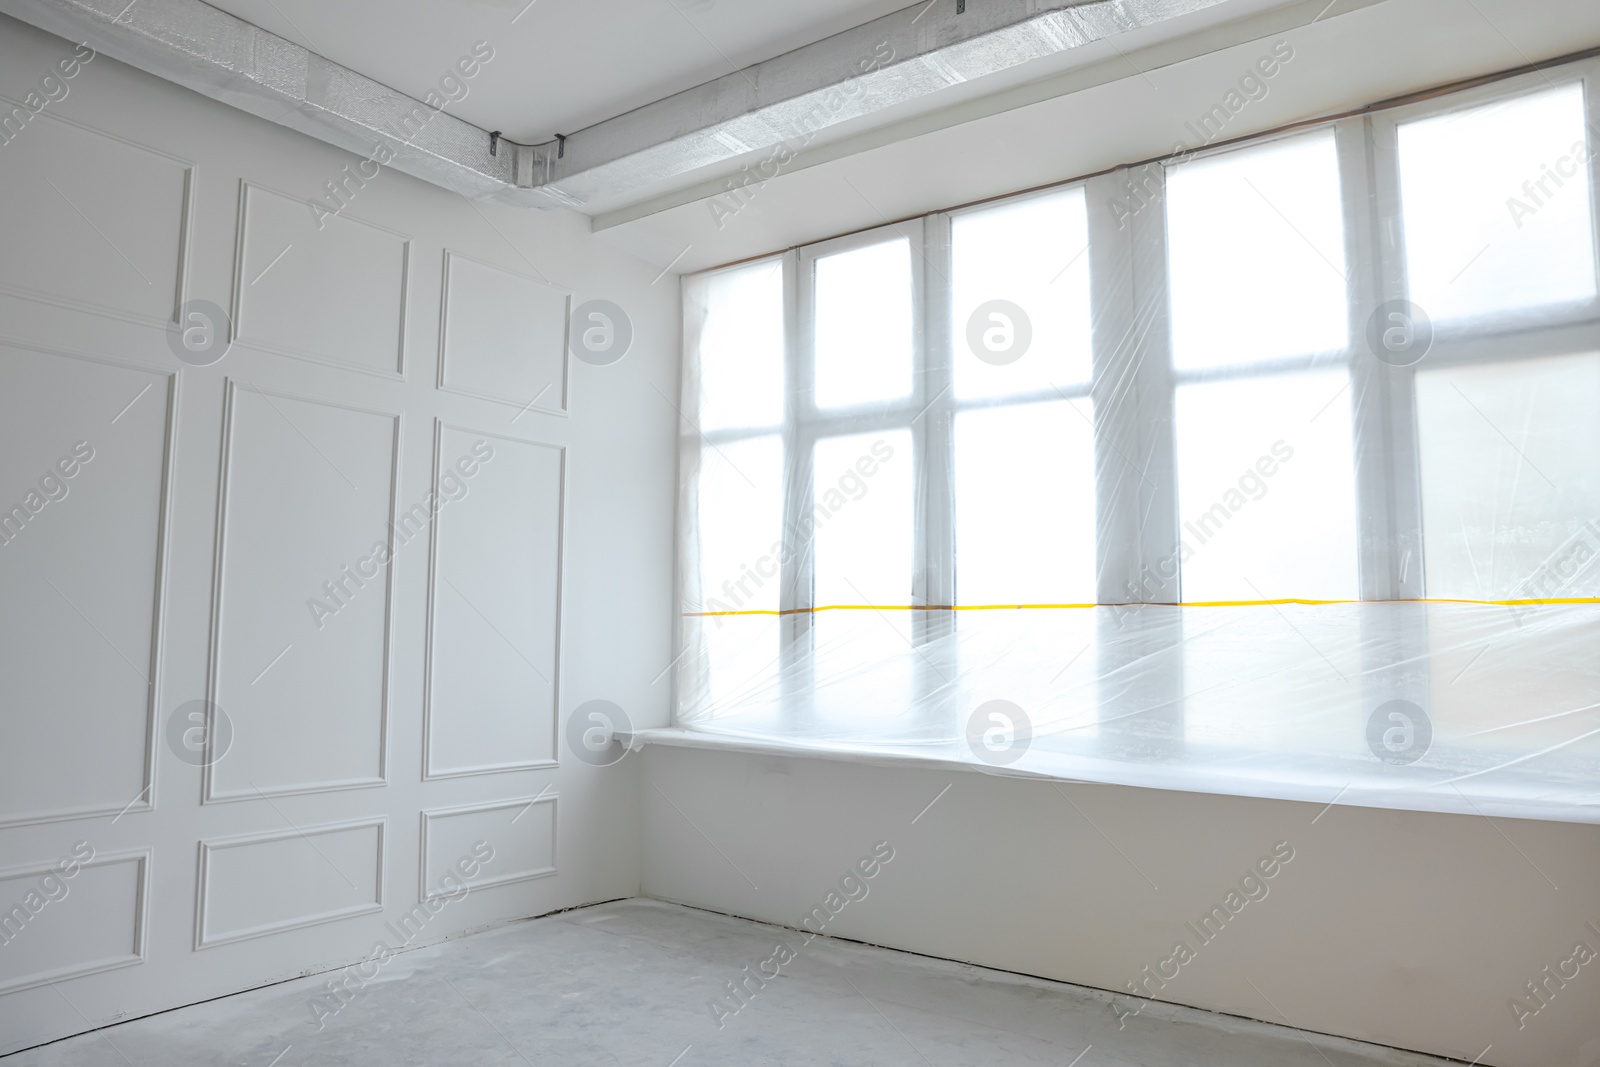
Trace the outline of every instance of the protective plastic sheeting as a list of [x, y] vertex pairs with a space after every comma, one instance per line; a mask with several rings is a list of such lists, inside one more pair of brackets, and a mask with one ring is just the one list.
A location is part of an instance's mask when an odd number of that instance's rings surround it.
[[[1193, 129], [1204, 142], [1159, 163], [855, 235], [686, 280], [680, 559], [682, 610], [676, 726], [703, 734], [876, 758], [923, 756], [999, 771], [1316, 801], [1600, 821], [1600, 313], [1594, 131], [1600, 128], [1600, 75], [1584, 60], [1383, 111], [1211, 149], [1224, 124]], [[1280, 43], [1254, 69], [1258, 85], [1294, 56]]]

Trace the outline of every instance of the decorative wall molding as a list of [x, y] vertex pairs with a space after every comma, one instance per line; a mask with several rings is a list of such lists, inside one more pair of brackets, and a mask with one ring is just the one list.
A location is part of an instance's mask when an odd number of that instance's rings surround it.
[[[180, 378], [176, 371], [165, 371], [131, 361], [63, 347], [41, 345], [36, 342], [0, 334], [0, 346], [147, 374], [165, 381], [164, 397], [166, 410], [163, 426], [160, 499], [157, 508], [156, 557], [151, 602], [151, 644], [147, 654], [148, 686], [145, 720], [145, 741], [142, 753], [142, 789], [133, 797], [119, 805], [93, 805], [0, 817], [0, 830], [27, 826], [152, 811], [155, 807], [156, 757], [159, 707], [164, 696], [163, 676], [165, 626], [168, 618], [167, 583], [171, 520], [171, 491], [175, 470], [178, 407]], [[121, 416], [120, 412], [111, 414], [111, 423]]]
[[[131, 952], [27, 975], [0, 984], [0, 995], [145, 963], [147, 957], [146, 934], [150, 901], [150, 864], [153, 853], [150, 848], [98, 855], [79, 865], [78, 875], [88, 869], [131, 863], [137, 864]], [[56, 872], [59, 860], [41, 865], [27, 865], [0, 870], [0, 881], [43, 875]]]
[[406, 355], [412, 263], [412, 237], [341, 211], [328, 225], [353, 225], [396, 239], [400, 244], [400, 261], [399, 321], [397, 325], [397, 346], [392, 370], [378, 367], [252, 336], [247, 332], [254, 320], [245, 298], [253, 284], [267, 273], [265, 268], [254, 278], [245, 278], [247, 256], [249, 251], [250, 212], [253, 194], [274, 196], [304, 206], [304, 200], [256, 182], [241, 179], [240, 188], [230, 311], [233, 327], [231, 342], [271, 354], [289, 357], [343, 370], [351, 370], [389, 380], [406, 381]]
[[[430, 889], [427, 883], [430, 853], [430, 827], [433, 822], [454, 817], [495, 811], [521, 809], [525, 812], [536, 805], [550, 805], [552, 832], [549, 865], [522, 871], [514, 871], [485, 880], [467, 882], [472, 891], [550, 876], [557, 873], [559, 822], [557, 815], [559, 794], [551, 791], [534, 796], [485, 803], [424, 810], [420, 813], [421, 822], [419, 858], [419, 900], [425, 902], [443, 894], [436, 889]], [[511, 816], [512, 825], [522, 815]]]
[[[390, 419], [394, 425], [391, 447], [386, 539], [392, 556], [386, 572], [381, 705], [378, 746], [378, 773], [377, 777], [335, 780], [290, 787], [225, 791], [216, 788], [214, 762], [208, 759], [203, 768], [202, 804], [212, 804], [378, 787], [387, 785], [391, 710], [395, 596], [395, 580], [393, 528], [397, 518], [399, 478], [404, 417], [402, 413], [350, 405], [311, 396], [279, 390], [264, 390], [229, 376], [225, 383], [222, 428], [223, 445], [217, 500], [206, 692], [211, 707], [218, 704], [230, 473], [234, 439], [236, 397], [239, 390]], [[211, 723], [207, 724], [207, 738], [212, 735]]]
[[567, 446], [486, 431], [436, 418], [434, 430], [433, 491], [438, 492], [443, 460], [443, 436], [446, 429], [518, 444], [550, 449], [559, 452], [558, 529], [557, 533], [554, 674], [552, 678], [552, 758], [548, 760], [518, 761], [436, 770], [433, 765], [433, 750], [436, 613], [440, 572], [438, 522], [430, 529], [429, 566], [423, 689], [423, 745], [422, 780], [429, 781], [514, 771], [540, 770], [559, 767], [561, 688], [563, 670], [562, 651], [564, 647], [567, 523]]
[[[437, 388], [442, 391], [516, 407], [523, 410], [564, 417], [569, 414], [569, 394], [571, 370], [570, 331], [572, 296], [570, 292], [545, 280], [535, 278], [469, 257], [446, 248], [443, 254], [443, 274], [441, 288]], [[533, 403], [537, 397], [523, 398], [478, 391], [450, 382], [451, 356], [449, 341], [451, 305], [452, 263], [457, 260], [487, 270], [497, 272], [560, 295], [563, 303], [560, 344], [560, 378], [549, 387], [556, 395], [543, 394], [544, 403]]]
[[[124, 146], [176, 166], [182, 173], [182, 198], [177, 220], [177, 260], [170, 306], [164, 317], [147, 316], [98, 301], [79, 299], [68, 295], [0, 282], [0, 292], [66, 310], [79, 311], [127, 323], [165, 330], [168, 324], [177, 321], [178, 310], [188, 298], [191, 260], [191, 242], [194, 225], [195, 186], [199, 169], [196, 163], [49, 111], [34, 113], [30, 123], [41, 119], [104, 141]], [[14, 107], [25, 107], [20, 101], [0, 94], [0, 105], [7, 113]]]
[[[378, 913], [383, 911], [387, 839], [387, 816], [299, 828], [198, 841], [197, 884], [194, 938], [194, 949], [198, 950], [267, 936], [360, 915]], [[208, 932], [212, 890], [210, 868], [212, 854], [218, 851], [293, 839], [305, 840], [334, 833], [363, 828], [377, 828], [375, 855], [375, 899], [369, 903], [327, 909], [301, 917], [232, 931], [213, 934]]]

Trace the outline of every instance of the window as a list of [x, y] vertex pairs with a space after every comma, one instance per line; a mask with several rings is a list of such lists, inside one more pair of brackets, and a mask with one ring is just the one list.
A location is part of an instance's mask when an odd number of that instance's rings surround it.
[[1430, 594], [1438, 597], [1497, 600], [1600, 595], [1600, 567], [1586, 566], [1600, 549], [1600, 356], [1592, 353], [1500, 361], [1426, 371], [1417, 377], [1417, 396], [1427, 579]]
[[1478, 318], [1545, 305], [1592, 301], [1596, 293], [1591, 184], [1584, 86], [1577, 80], [1564, 85], [1513, 95], [1400, 124], [1398, 140], [1410, 298], [1436, 320]]
[[950, 219], [952, 302], [948, 325], [952, 370], [954, 542], [954, 602], [965, 605], [1085, 602], [1096, 601], [1093, 407], [1089, 397], [1093, 366], [1086, 197], [1079, 187], [959, 214]]
[[[1410, 657], [1431, 638], [1423, 624], [1322, 613], [1322, 631], [1277, 613], [1280, 602], [1500, 601], [1600, 596], [1600, 487], [1600, 267], [1596, 267], [1595, 64], [1581, 62], [1374, 114], [1346, 118], [828, 241], [763, 261], [686, 280], [684, 641], [679, 706], [689, 722], [756, 698], [793, 733], [885, 739], [937, 739], [987, 697], [1027, 692], [1033, 730], [1057, 731], [1061, 744], [1118, 744], [1120, 720], [1140, 716], [1124, 751], [1171, 754], [1186, 744], [1245, 744], [1232, 709], [1258, 670], [1299, 692], [1327, 690], [1339, 716], [1359, 713], [1367, 688], [1401, 677], [1437, 689], [1425, 650], [1391, 675], [1373, 667], [1380, 646]], [[1277, 722], [1272, 736], [1350, 757], [1366, 746], [1341, 717]], [[1209, 604], [1260, 606], [1213, 654], [1188, 647], [1231, 626]], [[1484, 632], [1455, 618], [1435, 621], [1433, 634]], [[1186, 605], [1191, 613], [1131, 612], [1129, 606]]]
[[1192, 602], [1229, 602], [1284, 598], [1351, 599], [1358, 597], [1353, 451], [1349, 389], [1348, 277], [1337, 147], [1332, 129], [1323, 130], [1181, 164], [1168, 170], [1168, 255], [1176, 397], [1176, 436], [1183, 599]]
[[1260, 362], [1276, 358], [1345, 351], [1348, 343], [1347, 282], [1338, 159], [1332, 129], [1327, 129], [1168, 168], [1167, 213], [1174, 367], [1189, 371]]

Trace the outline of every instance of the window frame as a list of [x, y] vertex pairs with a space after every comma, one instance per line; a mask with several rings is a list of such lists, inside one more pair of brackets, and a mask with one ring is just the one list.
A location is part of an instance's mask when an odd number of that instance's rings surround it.
[[[784, 285], [784, 538], [804, 529], [814, 507], [812, 459], [818, 439], [879, 429], [912, 430], [915, 504], [915, 567], [908, 601], [916, 609], [957, 605], [954, 418], [963, 411], [1086, 398], [1092, 403], [1095, 447], [1097, 600], [1101, 605], [1182, 603], [1182, 571], [1152, 586], [1150, 576], [1177, 553], [1181, 535], [1174, 419], [1177, 390], [1188, 382], [1261, 377], [1343, 367], [1349, 372], [1355, 473], [1358, 600], [1419, 600], [1426, 597], [1416, 401], [1416, 366], [1392, 367], [1365, 352], [1366, 321], [1384, 301], [1408, 298], [1398, 133], [1405, 123], [1580, 82], [1588, 125], [1591, 246], [1600, 280], [1600, 60], [1590, 58], [1514, 75], [1417, 102], [1279, 130], [968, 206], [865, 229], [722, 270], [780, 258]], [[1345, 244], [1348, 344], [1340, 350], [1204, 371], [1176, 369], [1173, 363], [1166, 193], [1169, 170], [1187, 163], [1321, 131], [1332, 131], [1338, 161]], [[1089, 383], [1004, 397], [955, 398], [952, 220], [963, 215], [1082, 187], [1087, 215], [1093, 367]], [[814, 404], [816, 262], [827, 256], [902, 237], [909, 243], [912, 285], [912, 389], [906, 400], [841, 410], [820, 409]], [[1600, 349], [1600, 298], [1501, 316], [1492, 330], [1470, 319], [1438, 325], [1423, 370], [1502, 362]], [[791, 551], [782, 571], [780, 646], [786, 686], [797, 692], [808, 687], [815, 575], [810, 551]], [[916, 610], [913, 644], [924, 645], [954, 632], [953, 610]], [[1120, 220], [1108, 205], [1137, 188], [1149, 206]], [[715, 431], [700, 438], [709, 444], [772, 433], [764, 428]]]

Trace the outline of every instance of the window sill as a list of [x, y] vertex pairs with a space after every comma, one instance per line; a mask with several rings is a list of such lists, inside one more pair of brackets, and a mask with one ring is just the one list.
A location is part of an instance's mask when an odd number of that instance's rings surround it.
[[1093, 759], [1036, 749], [1012, 766], [994, 766], [977, 759], [960, 743], [905, 746], [814, 742], [768, 736], [761, 737], [670, 727], [634, 731], [619, 738], [633, 751], [652, 745], [767, 756], [828, 759], [872, 767], [966, 771], [1044, 782], [1101, 784], [1307, 803], [1322, 807], [1344, 806], [1600, 825], [1600, 800], [1555, 796], [1518, 795], [1486, 784], [1440, 785], [1419, 778], [1403, 784], [1377, 771], [1343, 782], [1318, 774], [1244, 775], [1198, 764], [1140, 763]]

